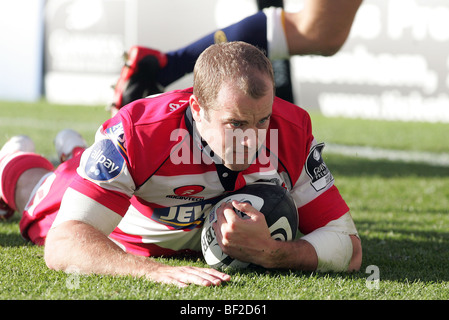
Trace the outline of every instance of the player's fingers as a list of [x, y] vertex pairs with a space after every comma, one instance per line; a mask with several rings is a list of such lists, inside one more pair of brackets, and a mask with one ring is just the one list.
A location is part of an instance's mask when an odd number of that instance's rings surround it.
[[219, 285], [223, 282], [226, 282], [230, 280], [230, 276], [227, 274], [214, 269], [208, 268], [194, 268], [195, 270], [200, 272], [201, 276], [210, 281], [215, 285]]
[[217, 241], [222, 250], [227, 250], [224, 248], [230, 245], [232, 235], [236, 227], [241, 219], [236, 213], [232, 204], [230, 203], [223, 203], [217, 211], [217, 221], [213, 225]]
[[232, 205], [229, 203], [223, 203], [217, 208], [216, 212], [216, 216], [217, 218], [213, 225], [215, 230], [217, 231], [216, 227], [219, 226], [223, 226], [233, 222], [237, 217], [234, 210]]
[[186, 287], [188, 286], [188, 282], [186, 282], [180, 279], [175, 275], [172, 273], [154, 273], [156, 274], [147, 275], [147, 279], [154, 282], [165, 284], [175, 285], [181, 288]]
[[232, 206], [236, 209], [240, 211], [245, 214], [251, 218], [253, 218], [260, 217], [261, 213], [253, 207], [253, 206], [246, 202], [241, 202], [234, 200], [232, 202]]
[[220, 285], [223, 281], [227, 281], [231, 278], [227, 275], [213, 269], [192, 267], [181, 267], [180, 271], [181, 271], [183, 275], [180, 280], [186, 283], [191, 283], [203, 286]]
[[230, 203], [224, 203], [224, 204], [220, 206], [220, 208], [222, 211], [223, 215], [222, 215], [224, 219], [225, 219], [227, 223], [231, 223], [235, 221], [235, 220], [239, 218], [235, 212], [234, 209], [233, 205]]
[[162, 283], [174, 285], [181, 288], [184, 288], [189, 286], [189, 284], [179, 280], [180, 279], [168, 278], [166, 279], [168, 280], [161, 281]]
[[227, 274], [219, 271], [215, 269], [207, 268], [201, 270], [212, 275], [213, 276], [218, 278], [223, 281], [228, 281], [231, 279], [230, 275]]
[[192, 267], [187, 266], [185, 267], [173, 267], [169, 269], [165, 269], [161, 272], [157, 272], [147, 277], [151, 280], [156, 282], [175, 285], [179, 287], [185, 287], [190, 284], [194, 284], [204, 286], [210, 286], [214, 285], [217, 286], [226, 281], [230, 281], [230, 276], [213, 269]]

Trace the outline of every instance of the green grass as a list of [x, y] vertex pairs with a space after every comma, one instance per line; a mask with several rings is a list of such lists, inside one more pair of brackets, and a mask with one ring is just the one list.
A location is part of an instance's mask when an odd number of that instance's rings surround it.
[[[254, 269], [243, 271], [230, 271], [233, 280], [223, 286], [207, 288], [192, 285], [183, 289], [127, 277], [70, 274], [48, 270], [43, 259], [43, 248], [28, 244], [20, 236], [17, 215], [10, 221], [0, 223], [0, 299], [77, 299], [194, 300], [363, 300], [449, 300], [449, 168], [417, 164], [372, 160], [328, 154], [325, 159], [333, 174], [341, 193], [348, 203], [362, 239], [364, 257], [361, 271], [353, 273], [323, 273]], [[448, 125], [436, 124], [406, 123], [326, 118], [314, 113], [312, 117], [317, 138], [326, 142], [353, 145], [363, 145], [394, 149], [448, 152], [449, 146], [442, 137], [447, 136]], [[49, 157], [54, 157], [52, 140], [57, 131], [69, 126], [82, 132], [88, 142], [92, 142], [97, 126], [109, 116], [102, 107], [56, 106], [43, 101], [37, 104], [0, 102], [0, 145], [13, 134], [26, 133], [35, 139], [38, 151]], [[379, 269], [380, 280], [376, 289], [366, 284], [371, 272], [367, 269], [371, 264]], [[203, 260], [157, 259], [168, 264], [205, 266]]]
[[85, 106], [73, 106], [50, 104], [43, 101], [37, 103], [15, 102], [0, 102], [0, 145], [3, 145], [11, 136], [19, 134], [25, 134], [30, 136], [34, 141], [36, 145], [36, 152], [44, 155], [48, 157], [56, 157], [53, 145], [53, 140], [56, 134], [61, 130], [67, 128], [71, 128], [81, 133], [88, 143], [92, 143], [96, 131], [101, 124], [108, 118], [108, 114], [105, 110], [104, 106], [89, 107]]
[[329, 143], [336, 143], [353, 146], [368, 146], [389, 149], [414, 151], [439, 152], [449, 153], [449, 144], [445, 141], [448, 137], [449, 128], [449, 124], [443, 123], [434, 123], [414, 122], [414, 123], [395, 121], [383, 121], [325, 117], [318, 114], [312, 113], [312, 120], [315, 134], [319, 139]]

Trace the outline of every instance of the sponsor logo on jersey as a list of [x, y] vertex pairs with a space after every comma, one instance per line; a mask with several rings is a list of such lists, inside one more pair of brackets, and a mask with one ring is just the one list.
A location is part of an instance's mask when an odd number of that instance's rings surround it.
[[319, 191], [327, 187], [334, 179], [332, 175], [323, 160], [322, 155], [322, 151], [324, 147], [324, 143], [320, 143], [312, 147], [306, 161], [305, 168], [308, 175], [311, 179], [311, 184], [316, 191]]
[[187, 185], [189, 186], [184, 186], [173, 189], [174, 193], [173, 195], [166, 195], [166, 198], [168, 198], [180, 200], [193, 201], [197, 201], [204, 200], [204, 196], [193, 196], [196, 194], [204, 190], [205, 188], [204, 186], [198, 185]]
[[88, 177], [96, 181], [108, 181], [113, 179], [117, 177], [123, 170], [125, 162], [124, 159], [112, 141], [108, 139], [103, 139], [105, 140], [98, 141], [92, 148], [85, 166], [85, 172]]
[[198, 185], [191, 185], [187, 186], [184, 186], [174, 189], [174, 192], [176, 195], [183, 196], [191, 195], [196, 194], [204, 190], [205, 188], [204, 186]]
[[204, 215], [207, 210], [213, 205], [208, 200], [207, 202], [203, 202], [193, 205], [189, 204], [189, 205], [174, 206], [165, 208], [158, 208], [154, 209], [153, 214], [151, 218], [158, 222], [176, 229], [190, 230], [194, 229], [202, 224], [204, 220]]

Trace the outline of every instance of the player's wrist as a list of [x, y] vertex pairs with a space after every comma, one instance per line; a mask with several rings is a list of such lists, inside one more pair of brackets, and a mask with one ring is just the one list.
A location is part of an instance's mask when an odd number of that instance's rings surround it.
[[254, 263], [268, 269], [279, 268], [281, 267], [282, 263], [288, 255], [288, 250], [284, 249], [286, 242], [274, 240], [275, 239], [271, 239], [264, 247], [265, 248], [261, 254], [256, 257], [257, 261], [252, 262]]
[[315, 270], [317, 265], [316, 256], [312, 246], [311, 246], [305, 241], [300, 240], [298, 241], [279, 241], [273, 239], [272, 243], [267, 248], [265, 251], [265, 255], [261, 256], [259, 265], [268, 269], [292, 269], [311, 270]]

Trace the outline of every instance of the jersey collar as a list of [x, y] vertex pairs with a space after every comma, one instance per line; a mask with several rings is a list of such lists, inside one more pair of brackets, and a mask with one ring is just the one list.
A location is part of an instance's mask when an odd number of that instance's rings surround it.
[[196, 124], [193, 118], [191, 111], [190, 106], [186, 109], [185, 116], [185, 123], [190, 135], [193, 137], [193, 141], [194, 147], [198, 148], [205, 155], [212, 160], [215, 164], [219, 164], [223, 165], [223, 160], [220, 156], [216, 155], [208, 144], [201, 136], [196, 127]]
[[223, 187], [227, 191], [233, 191], [236, 187], [236, 183], [240, 173], [240, 171], [234, 171], [228, 168], [223, 164], [223, 160], [220, 156], [216, 155], [208, 144], [201, 136], [198, 131], [189, 106], [185, 112], [185, 123], [188, 131], [192, 138], [193, 145], [200, 150], [206, 157], [210, 158], [215, 165], [217, 172], [217, 174]]

